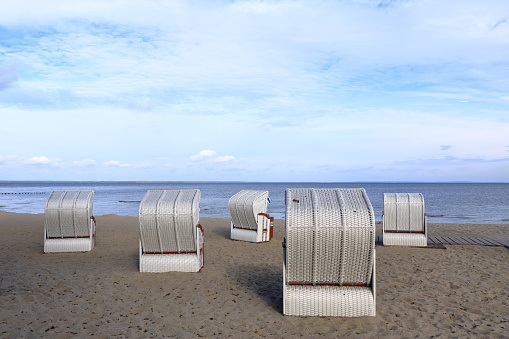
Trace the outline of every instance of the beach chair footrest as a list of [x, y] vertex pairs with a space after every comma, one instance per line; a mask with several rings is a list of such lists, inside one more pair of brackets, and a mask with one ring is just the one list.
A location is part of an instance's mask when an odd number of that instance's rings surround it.
[[257, 230], [252, 230], [237, 228], [232, 228], [231, 232], [230, 237], [233, 240], [237, 240], [251, 242], [257, 242], [258, 234]]
[[286, 285], [284, 293], [284, 314], [296, 316], [329, 316], [350, 317], [371, 316], [375, 316], [375, 306], [373, 290], [369, 287], [345, 286], [316, 286], [294, 285]]
[[146, 272], [159, 273], [176, 271], [177, 272], [199, 272], [203, 265], [202, 256], [195, 253], [191, 254], [142, 254], [140, 257], [140, 272]]
[[54, 239], [45, 239], [44, 244], [44, 252], [47, 253], [70, 252], [87, 252], [93, 249], [94, 245], [94, 241], [93, 237], [88, 237], [86, 238], [76, 238]]
[[383, 232], [383, 246], [391, 245], [396, 246], [405, 246], [426, 247], [427, 245], [427, 236], [422, 233], [393, 233]]

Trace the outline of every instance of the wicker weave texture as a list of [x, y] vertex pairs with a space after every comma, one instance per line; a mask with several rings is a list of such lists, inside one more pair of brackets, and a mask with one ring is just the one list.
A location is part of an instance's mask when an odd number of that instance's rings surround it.
[[332, 316], [349, 317], [372, 316], [375, 314], [375, 306], [374, 295], [372, 289], [368, 287], [363, 287], [345, 286], [341, 287], [331, 286], [292, 286], [286, 286], [285, 297], [285, 314], [297, 316]]
[[287, 276], [289, 281], [307, 283], [340, 283], [369, 284], [371, 279], [373, 260], [375, 230], [373, 210], [364, 189], [287, 189], [286, 194], [286, 218]]
[[139, 210], [140, 236], [144, 252], [188, 252], [197, 250], [196, 239], [196, 227], [199, 221], [199, 214], [200, 190], [148, 190], [141, 203]]
[[48, 237], [73, 237], [90, 236], [90, 228], [93, 205], [94, 191], [53, 191], [50, 195], [46, 203], [45, 212], [45, 228]]
[[373, 274], [370, 286], [352, 286], [308, 285], [289, 285], [286, 276], [286, 263], [283, 261], [283, 314], [297, 316], [334, 316], [349, 317], [372, 316], [376, 316], [376, 250], [373, 251]]
[[140, 253], [139, 257], [140, 263], [140, 272], [162, 273], [167, 272], [199, 272], [204, 264], [204, 236], [201, 228], [196, 227], [197, 236], [197, 247], [199, 250], [194, 253], [159, 254], [147, 254], [143, 252], [142, 246], [140, 240]]
[[[284, 278], [283, 294], [284, 314], [302, 316], [374, 316], [376, 307], [375, 268], [375, 219], [371, 204], [364, 189], [286, 189], [286, 231], [283, 274]], [[361, 286], [347, 286], [352, 284]]]
[[269, 228], [272, 226], [270, 217], [266, 215], [269, 191], [242, 190], [230, 198], [228, 204], [228, 208], [230, 213], [232, 225], [230, 238], [234, 240], [239, 240], [253, 242], [264, 242], [270, 240], [270, 235]]
[[94, 246], [94, 241], [93, 236], [89, 238], [80, 238], [58, 239], [45, 239], [44, 244], [44, 253], [70, 252], [86, 252], [91, 250]]
[[257, 232], [258, 231], [241, 229], [232, 227], [230, 237], [231, 239], [236, 240], [251, 242], [258, 242], [257, 236]]
[[202, 266], [198, 256], [195, 254], [144, 254], [140, 260], [140, 272], [160, 273], [171, 272], [198, 272]]
[[[426, 218], [425, 213], [424, 198], [421, 193], [384, 193], [384, 200], [383, 223], [383, 241], [384, 245], [421, 246], [426, 246], [427, 241]], [[396, 234], [390, 232], [400, 232]], [[416, 234], [421, 233], [421, 235]]]
[[383, 233], [383, 243], [385, 246], [390, 245], [404, 246], [423, 247], [427, 247], [427, 238], [425, 234], [403, 233]]
[[139, 213], [140, 233], [140, 272], [168, 272], [172, 271], [189, 272], [198, 272], [203, 265], [203, 244], [204, 240], [202, 228], [199, 224], [199, 206], [201, 194], [199, 190], [148, 190], [140, 205]]
[[232, 221], [236, 227], [244, 229], [250, 229], [255, 231], [258, 229], [257, 216], [260, 213], [266, 213], [267, 207], [268, 191], [242, 190], [234, 195], [229, 199], [228, 206]]
[[89, 251], [94, 247], [95, 235], [95, 222], [92, 220], [94, 191], [53, 191], [47, 200], [45, 208], [44, 247], [44, 252], [76, 252]]
[[264, 213], [261, 213], [257, 215], [258, 230], [242, 229], [237, 227], [236, 228], [232, 221], [231, 227], [231, 231], [230, 238], [233, 240], [237, 240], [257, 243], [262, 242], [269, 242], [273, 235], [273, 224], [274, 218]]
[[425, 215], [424, 210], [424, 198], [422, 194], [418, 193], [384, 193], [384, 213], [385, 229], [395, 231], [419, 231], [424, 232], [424, 219]]

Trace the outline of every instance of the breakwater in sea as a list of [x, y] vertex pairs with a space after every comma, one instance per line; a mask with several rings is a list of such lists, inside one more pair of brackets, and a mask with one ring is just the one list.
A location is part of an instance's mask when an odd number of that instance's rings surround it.
[[134, 216], [138, 215], [139, 203], [148, 190], [201, 189], [200, 217], [229, 218], [228, 205], [229, 198], [241, 190], [268, 190], [271, 201], [267, 211], [277, 219], [285, 219], [285, 189], [290, 188], [365, 188], [374, 210], [376, 219], [381, 221], [383, 210], [383, 193], [423, 193], [425, 200], [425, 209], [429, 222], [446, 223], [496, 224], [509, 224], [509, 183], [331, 183], [287, 182], [270, 183], [256, 182], [31, 182], [12, 182], [0, 181], [0, 211], [23, 213], [43, 213], [47, 197], [54, 190], [91, 190], [95, 191], [94, 210], [95, 215], [113, 214]]

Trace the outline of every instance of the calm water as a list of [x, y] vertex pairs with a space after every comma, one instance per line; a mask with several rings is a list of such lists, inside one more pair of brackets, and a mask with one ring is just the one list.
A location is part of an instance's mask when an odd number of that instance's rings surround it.
[[43, 213], [46, 200], [53, 190], [95, 190], [94, 215], [112, 214], [137, 216], [139, 204], [147, 190], [160, 189], [201, 189], [200, 216], [229, 218], [227, 203], [229, 198], [242, 189], [259, 190], [268, 190], [271, 200], [267, 211], [278, 219], [283, 219], [285, 211], [284, 194], [286, 188], [356, 188], [361, 187], [365, 188], [375, 211], [376, 220], [381, 220], [383, 209], [383, 193], [423, 193], [429, 222], [478, 223], [482, 224], [495, 223], [509, 224], [509, 184], [505, 183], [271, 183], [197, 182], [14, 182], [2, 181], [0, 185], [0, 211], [23, 213]]

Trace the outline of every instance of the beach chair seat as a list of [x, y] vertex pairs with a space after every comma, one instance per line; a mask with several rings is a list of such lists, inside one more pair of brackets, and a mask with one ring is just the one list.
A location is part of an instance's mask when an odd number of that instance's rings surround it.
[[335, 316], [348, 317], [375, 316], [376, 308], [375, 229], [375, 220], [372, 207], [365, 190], [361, 189], [286, 189], [286, 211], [283, 272], [283, 314], [295, 316]]
[[94, 191], [53, 191], [47, 200], [45, 208], [44, 241], [44, 253], [67, 252], [84, 252], [89, 251], [95, 246], [95, 220], [93, 216], [93, 205]]
[[424, 203], [424, 196], [420, 193], [384, 193], [383, 228], [383, 245], [413, 246], [420, 247], [427, 247], [427, 224]]
[[228, 206], [231, 217], [231, 239], [252, 242], [268, 242], [273, 236], [273, 224], [274, 218], [269, 216], [266, 212], [269, 199], [269, 191], [243, 190], [232, 196], [229, 200]]
[[199, 272], [203, 266], [203, 254], [204, 236], [203, 229], [199, 222], [199, 206], [201, 194], [199, 190], [148, 190], [139, 206], [140, 244], [140, 251], [139, 255], [140, 265], [140, 272]]

